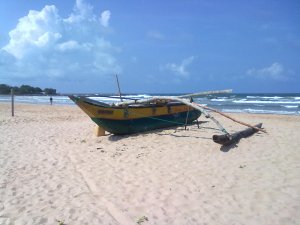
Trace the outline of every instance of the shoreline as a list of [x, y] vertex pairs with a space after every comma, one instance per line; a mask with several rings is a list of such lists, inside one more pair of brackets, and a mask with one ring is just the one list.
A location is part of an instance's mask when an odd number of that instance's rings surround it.
[[[299, 145], [300, 117], [288, 115], [232, 114], [235, 118], [251, 124], [262, 122], [268, 134], [259, 132], [248, 138], [241, 139], [235, 146], [222, 147], [212, 141], [212, 134], [220, 134], [215, 125], [204, 117], [200, 117], [200, 129], [195, 125], [188, 126], [186, 131], [183, 127], [163, 129], [145, 133], [120, 136], [107, 134], [101, 137], [95, 137], [93, 131], [96, 125], [78, 107], [22, 104], [16, 106], [15, 117], [10, 117], [10, 104], [0, 104], [0, 224], [58, 224], [57, 219], [69, 225], [93, 224], [136, 224], [139, 220], [143, 225], [152, 224], [166, 225], [171, 224], [185, 225], [212, 224], [299, 224], [300, 194], [300, 158]], [[245, 127], [213, 114], [231, 133]]]
[[[261, 113], [243, 112], [228, 112], [220, 111], [226, 114], [233, 115], [245, 114], [246, 115], [269, 115], [290, 116], [294, 116], [299, 117], [300, 115], [300, 113], [294, 114], [288, 114], [270, 113]], [[25, 105], [32, 106], [51, 106], [49, 102], [49, 104], [39, 103], [23, 103], [15, 102], [15, 105], [22, 105], [27, 106]], [[78, 107], [75, 103], [67, 104], [56, 104], [54, 101], [52, 106], [62, 107], [66, 106], [67, 107], [74, 107], [74, 106]], [[9, 105], [9, 107], [11, 107], [11, 103], [9, 102], [0, 102], [0, 106], [1, 104], [5, 105]], [[210, 112], [209, 109], [208, 111]]]
[[[276, 94], [269, 94], [265, 93], [260, 95], [247, 93], [241, 94], [236, 93], [234, 94], [224, 94], [203, 96], [198, 98], [194, 99], [196, 103], [202, 104], [221, 111], [225, 113], [240, 113], [263, 114], [271, 115], [275, 114], [284, 115], [300, 115], [300, 93], [286, 94], [274, 93]], [[49, 96], [15, 96], [15, 103], [29, 103], [49, 105], [50, 101]], [[57, 105], [73, 105], [74, 103], [66, 96], [53, 96], [53, 103]], [[102, 101], [109, 104], [116, 101], [116, 98], [103, 97], [99, 98], [94, 95], [93, 99], [97, 100]], [[136, 95], [127, 95], [123, 97], [136, 98], [146, 98], [151, 97], [151, 95], [143, 94]], [[9, 96], [0, 96], [0, 102], [6, 102], [8, 103], [12, 101]], [[177, 94], [172, 94], [175, 96]]]

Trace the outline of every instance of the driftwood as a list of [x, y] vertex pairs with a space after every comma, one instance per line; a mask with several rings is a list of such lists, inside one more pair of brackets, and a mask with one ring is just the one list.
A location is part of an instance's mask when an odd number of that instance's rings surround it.
[[13, 117], [14, 115], [14, 90], [12, 87], [11, 92], [11, 113]]
[[[230, 135], [213, 135], [213, 140], [214, 142], [225, 146], [230, 145], [237, 142], [242, 138], [246, 138], [246, 137], [250, 136], [255, 133], [259, 131], [258, 130], [253, 128], [248, 128], [242, 131], [237, 132]], [[260, 128], [262, 127], [262, 123], [255, 125], [256, 128]]]

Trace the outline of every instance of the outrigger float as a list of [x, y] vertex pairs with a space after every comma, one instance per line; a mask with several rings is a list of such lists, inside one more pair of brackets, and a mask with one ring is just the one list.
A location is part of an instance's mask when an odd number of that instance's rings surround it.
[[[102, 129], [110, 133], [120, 135], [138, 133], [157, 129], [190, 124], [198, 119], [203, 114], [208, 118], [209, 118], [216, 124], [223, 134], [221, 135], [214, 135], [212, 140], [222, 145], [228, 145], [238, 141], [240, 138], [249, 136], [258, 131], [267, 132], [261, 128], [261, 124], [254, 126], [238, 121], [223, 113], [203, 105], [193, 102], [193, 98], [206, 95], [225, 93], [231, 93], [233, 90], [223, 90], [221, 91], [210, 91], [173, 97], [169, 96], [154, 96], [150, 98], [142, 99], [134, 99], [122, 98], [120, 94], [121, 102], [110, 104], [94, 100], [86, 96], [78, 96], [72, 95], [68, 97], [73, 101]], [[251, 128], [230, 135], [225, 128], [208, 112], [208, 110], [218, 113], [236, 122]], [[128, 101], [123, 101], [125, 99]]]

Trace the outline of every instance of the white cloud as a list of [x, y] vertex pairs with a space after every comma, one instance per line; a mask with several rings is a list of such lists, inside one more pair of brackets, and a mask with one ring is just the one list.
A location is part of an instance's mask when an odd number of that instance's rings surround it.
[[100, 22], [104, 27], [108, 27], [109, 23], [110, 15], [111, 17], [111, 12], [108, 10], [105, 11], [101, 13]]
[[[77, 0], [73, 11], [69, 17], [63, 18], [58, 14], [58, 10], [54, 5], [50, 6], [46, 6], [40, 11], [30, 10], [27, 16], [20, 18], [16, 27], [9, 34], [10, 39], [8, 43], [0, 49], [0, 79], [17, 78], [40, 78], [42, 77], [55, 78], [59, 77], [69, 79], [73, 79], [85, 76], [101, 76], [101, 74], [114, 73], [120, 73], [121, 69], [114, 55], [119, 51], [110, 42], [104, 39], [103, 27], [93, 12], [93, 7], [87, 4], [82, 0]], [[103, 16], [105, 22], [104, 24], [108, 26], [110, 15]]]
[[[70, 40], [65, 42], [58, 44], [57, 43], [56, 50], [63, 52], [70, 51], [93, 51], [91, 50], [95, 47], [95, 43], [84, 43], [80, 44], [76, 41], [72, 40]], [[108, 43], [107, 46], [110, 46]], [[103, 42], [105, 43], [104, 39]], [[104, 45], [101, 46], [104, 47]]]
[[193, 56], [192, 56], [185, 59], [179, 64], [171, 63], [167, 63], [163, 68], [163, 69], [168, 70], [172, 72], [176, 75], [182, 77], [187, 77], [189, 76], [189, 72], [187, 71], [187, 67], [194, 61], [195, 57]]
[[80, 46], [77, 41], [72, 40], [68, 40], [70, 41], [67, 41], [57, 45], [57, 48], [58, 50], [64, 52], [62, 51], [72, 50], [79, 49], [80, 47]]
[[76, 0], [76, 3], [73, 10], [74, 11], [68, 18], [64, 19], [64, 22], [69, 23], [79, 23], [85, 20], [91, 21], [95, 21], [96, 19], [96, 18], [93, 12], [93, 7], [90, 5], [84, 2], [84, 0]]
[[161, 32], [157, 31], [148, 31], [147, 36], [154, 39], [160, 40], [164, 40], [165, 38], [165, 37]]
[[246, 72], [247, 74], [248, 75], [256, 78], [265, 79], [284, 80], [288, 78], [286, 75], [286, 72], [282, 64], [275, 62], [273, 64], [268, 67], [263, 68], [259, 69], [255, 69], [255, 68], [250, 69]]
[[14, 56], [19, 59], [23, 58], [26, 53], [30, 53], [33, 49], [42, 48], [56, 41], [61, 38], [59, 22], [60, 18], [58, 17], [57, 10], [55, 6], [45, 6], [40, 12], [38, 11], [30, 10], [27, 16], [20, 18], [18, 23], [15, 29], [9, 32], [10, 40], [8, 44], [2, 48]]

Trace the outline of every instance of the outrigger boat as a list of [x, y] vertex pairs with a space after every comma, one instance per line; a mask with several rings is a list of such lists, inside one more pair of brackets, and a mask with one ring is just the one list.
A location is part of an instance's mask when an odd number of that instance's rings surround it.
[[[223, 90], [221, 91], [211, 91], [185, 95], [175, 97], [167, 96], [154, 96], [150, 98], [129, 100], [124, 102], [120, 95], [121, 102], [118, 102], [110, 104], [92, 99], [86, 96], [80, 96], [72, 95], [68, 97], [73, 101], [100, 127], [106, 131], [116, 135], [130, 134], [148, 131], [156, 129], [189, 124], [196, 120], [203, 114], [215, 123], [223, 133], [223, 135], [214, 135], [213, 140], [217, 143], [224, 145], [227, 145], [237, 141], [241, 138], [259, 131], [266, 132], [261, 128], [261, 124], [254, 126], [238, 121], [218, 111], [193, 102], [192, 98], [204, 95], [226, 93], [231, 93], [232, 90]], [[250, 127], [247, 132], [243, 131], [230, 135], [226, 130], [207, 110], [210, 110], [218, 113], [236, 122], [244, 125]]]
[[129, 134], [143, 132], [161, 128], [189, 124], [196, 120], [201, 116], [201, 112], [190, 107], [180, 102], [170, 101], [157, 101], [149, 103], [136, 103], [124, 106], [120, 105], [110, 105], [106, 103], [97, 101], [83, 96], [69, 96], [96, 124], [112, 134]]

